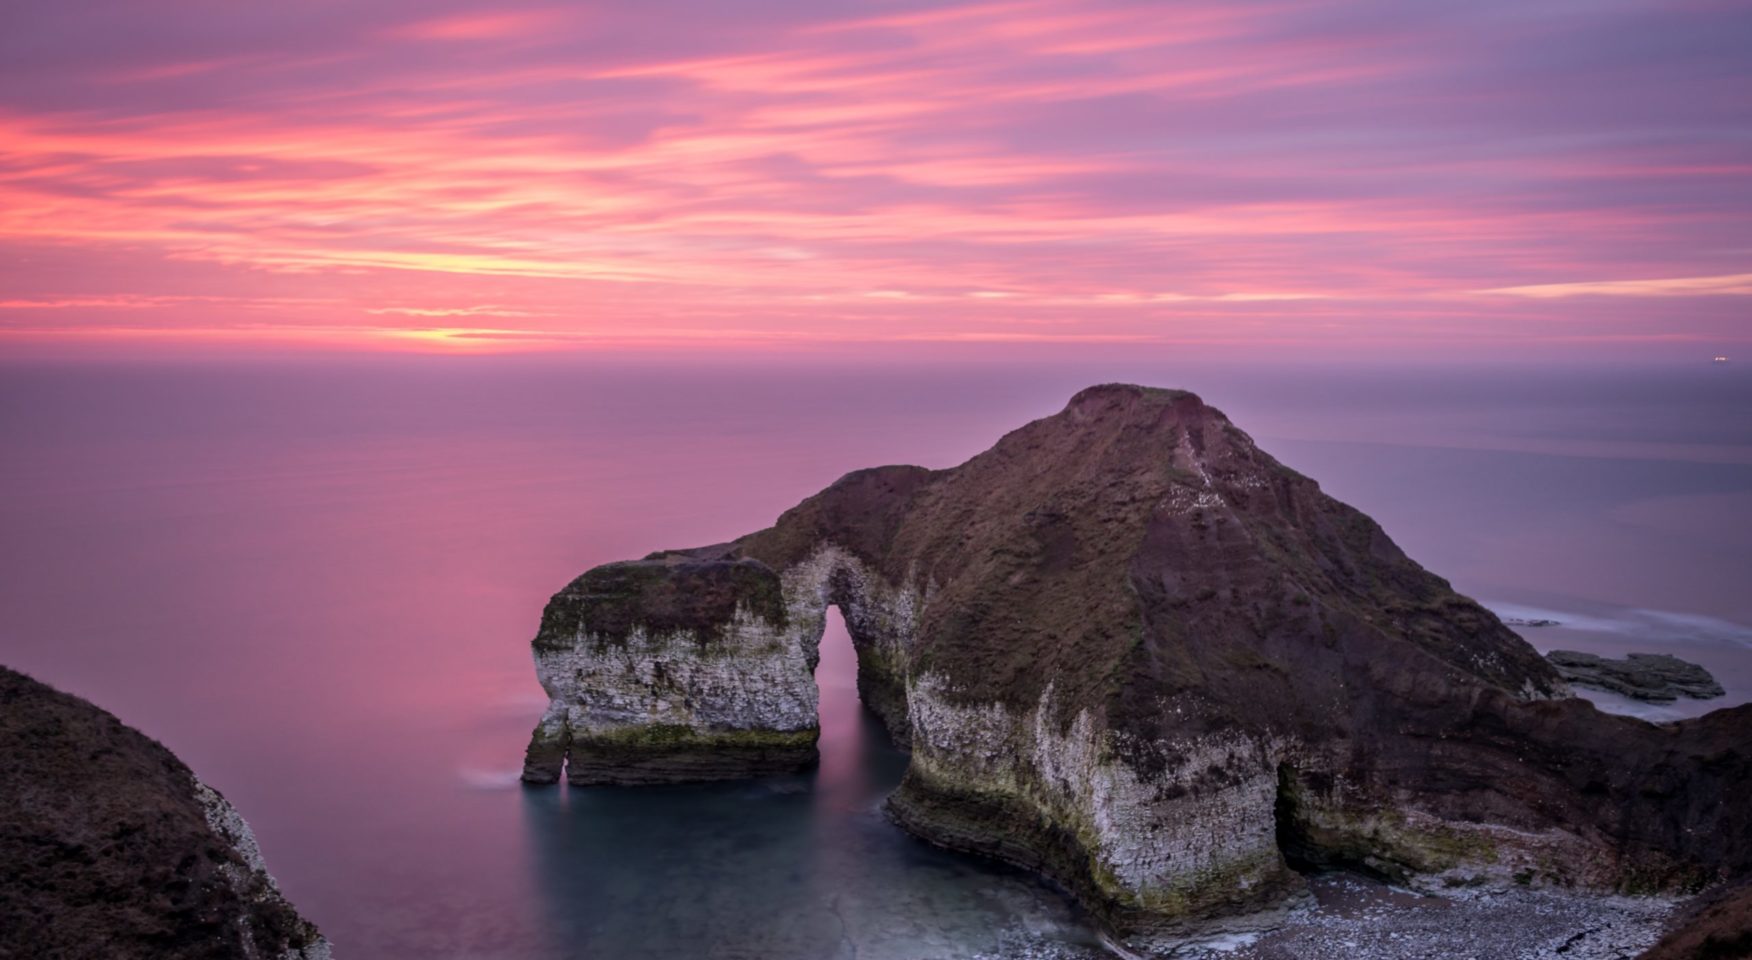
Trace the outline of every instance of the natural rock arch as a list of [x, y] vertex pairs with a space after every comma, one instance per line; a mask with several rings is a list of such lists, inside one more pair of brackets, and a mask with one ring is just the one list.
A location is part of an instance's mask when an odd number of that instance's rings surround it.
[[524, 780], [533, 783], [554, 783], [564, 769], [570, 783], [582, 785], [680, 782], [744, 777], [795, 770], [813, 762], [819, 729], [819, 694], [814, 676], [829, 605], [840, 608], [858, 659], [858, 691], [901, 745], [908, 741], [903, 655], [913, 624], [914, 598], [884, 585], [847, 551], [825, 543], [779, 575], [760, 561], [713, 555], [716, 548], [655, 554], [642, 560], [594, 567], [550, 600], [534, 647], [539, 676], [551, 700], [526, 755]]
[[538, 674], [553, 700], [531, 740], [524, 779], [553, 783], [568, 755], [571, 783], [643, 783], [742, 776], [794, 769], [815, 759], [818, 695], [813, 678], [827, 605], [840, 606], [857, 652], [860, 694], [913, 756], [888, 811], [922, 838], [1034, 868], [1060, 881], [1112, 932], [1135, 943], [1187, 933], [1209, 922], [1263, 922], [1306, 888], [1283, 854], [1307, 863], [1359, 866], [1413, 885], [1552, 884], [1651, 890], [1698, 884], [1752, 868], [1752, 836], [1734, 802], [1752, 782], [1752, 706], [1665, 728], [1602, 713], [1573, 698], [1546, 662], [1488, 612], [1406, 557], [1376, 524], [1265, 454], [1218, 412], [1187, 393], [1116, 385], [1084, 390], [1059, 414], [1024, 426], [966, 464], [941, 472], [903, 465], [855, 472], [739, 541], [591, 569], [551, 600], [534, 644]]

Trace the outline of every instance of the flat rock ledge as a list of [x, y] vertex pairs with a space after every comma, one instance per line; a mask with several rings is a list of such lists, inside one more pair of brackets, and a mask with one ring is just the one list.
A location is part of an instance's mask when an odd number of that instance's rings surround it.
[[1632, 653], [1623, 659], [1613, 659], [1579, 651], [1553, 650], [1546, 657], [1568, 683], [1605, 690], [1648, 702], [1671, 703], [1681, 696], [1697, 699], [1708, 699], [1723, 696], [1726, 691], [1705, 668], [1670, 655], [1660, 654]]

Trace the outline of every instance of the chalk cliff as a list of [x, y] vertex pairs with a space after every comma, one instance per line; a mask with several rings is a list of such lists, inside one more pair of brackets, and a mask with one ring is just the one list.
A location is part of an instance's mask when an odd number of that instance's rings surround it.
[[1210, 926], [1264, 923], [1305, 889], [1299, 868], [1341, 866], [1428, 888], [1509, 883], [1637, 890], [1690, 888], [1752, 867], [1752, 835], [1737, 797], [1751, 784], [1752, 706], [1664, 728], [1601, 713], [1573, 698], [1551, 665], [1484, 609], [1408, 558], [1374, 522], [1268, 456], [1218, 411], [1186, 392], [1113, 384], [1081, 391], [1062, 412], [1021, 427], [969, 462], [943, 471], [901, 465], [854, 472], [741, 540], [594, 568], [552, 598], [533, 646], [538, 676], [552, 699], [527, 752], [528, 782], [639, 783], [744, 776], [808, 764], [818, 729], [813, 670], [826, 606], [842, 609], [858, 655], [860, 693], [913, 755], [888, 811], [900, 825], [933, 842], [1010, 861], [1046, 873], [1070, 890], [1118, 938], [1140, 948]]
[[6, 770], [0, 777], [0, 956], [52, 960], [99, 957], [130, 960], [328, 960], [330, 945], [282, 896], [265, 867], [251, 829], [232, 806], [161, 745], [89, 703], [0, 666], [0, 752]]

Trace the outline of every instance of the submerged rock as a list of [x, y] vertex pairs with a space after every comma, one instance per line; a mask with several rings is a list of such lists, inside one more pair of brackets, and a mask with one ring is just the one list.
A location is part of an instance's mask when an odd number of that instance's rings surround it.
[[929, 841], [1034, 868], [1066, 887], [1125, 949], [1144, 950], [1213, 931], [1269, 927], [1308, 895], [1301, 869], [1337, 866], [1429, 890], [1511, 886], [1653, 891], [1700, 884], [1752, 867], [1752, 834], [1740, 799], [1752, 784], [1752, 706], [1660, 728], [1574, 700], [1556, 669], [1492, 614], [1410, 560], [1375, 523], [1264, 453], [1218, 411], [1182, 392], [1113, 384], [1081, 391], [1061, 413], [1023, 426], [965, 464], [941, 471], [901, 465], [854, 472], [785, 513], [771, 528], [725, 543], [590, 570], [551, 600], [533, 645], [538, 675], [552, 699], [527, 752], [526, 780], [608, 784], [752, 774], [809, 761], [817, 725], [812, 675], [827, 605], [840, 606], [857, 652], [860, 695], [913, 754], [888, 810], [897, 823]]
[[1705, 668], [1670, 655], [1659, 654], [1631, 653], [1624, 659], [1609, 659], [1585, 652], [1554, 650], [1546, 655], [1563, 678], [1571, 684], [1601, 689], [1645, 701], [1662, 703], [1673, 702], [1680, 696], [1702, 699], [1724, 696], [1725, 690]]
[[330, 945], [281, 895], [265, 867], [250, 828], [233, 807], [161, 745], [89, 703], [0, 666], [0, 753], [6, 768], [0, 779], [0, 956], [45, 960], [101, 957], [113, 960], [328, 960]]

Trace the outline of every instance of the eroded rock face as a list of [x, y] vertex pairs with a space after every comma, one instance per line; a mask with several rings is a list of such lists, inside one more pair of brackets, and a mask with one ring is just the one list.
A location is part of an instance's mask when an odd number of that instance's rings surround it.
[[[526, 756], [524, 781], [551, 784], [565, 771], [571, 784], [682, 782], [743, 777], [796, 770], [815, 762], [818, 733], [818, 694], [814, 674], [828, 604], [838, 604], [864, 640], [861, 652], [873, 678], [881, 671], [876, 662], [899, 657], [882, 638], [911, 632], [912, 597], [876, 589], [860, 561], [828, 545], [778, 574], [761, 562], [708, 550], [670, 553], [595, 568], [577, 579], [549, 603], [534, 647], [538, 674], [551, 700]], [[897, 686], [888, 698], [894, 710], [904, 703]], [[881, 703], [883, 691], [873, 689], [871, 703]]]
[[251, 828], [230, 804], [162, 746], [94, 706], [0, 666], [0, 752], [6, 771], [0, 778], [0, 957], [65, 958], [256, 960], [329, 960], [330, 945], [281, 895], [264, 865]]
[[[859, 657], [860, 692], [914, 754], [889, 812], [926, 840], [1019, 863], [1059, 880], [1119, 937], [1140, 945], [1222, 923], [1266, 923], [1306, 887], [1295, 866], [1347, 866], [1413, 885], [1546, 884], [1646, 890], [1701, 883], [1752, 866], [1752, 837], [1729, 799], [1752, 782], [1745, 751], [1752, 707], [1663, 728], [1600, 713], [1572, 698], [1555, 669], [1490, 613], [1408, 559], [1375, 523], [1268, 456], [1218, 412], [1188, 393], [1116, 385], [1083, 390], [1061, 413], [1024, 426], [965, 464], [943, 471], [891, 466], [853, 473], [784, 514], [774, 526], [730, 543], [593, 569], [552, 600], [535, 643], [537, 670], [553, 701], [531, 744], [526, 779], [551, 783], [568, 757], [573, 782], [629, 782], [756, 773], [813, 756], [813, 669], [826, 605], [842, 607]], [[783, 757], [758, 745], [795, 735]]]
[[1574, 685], [1598, 688], [1649, 702], [1671, 703], [1681, 696], [1700, 699], [1724, 696], [1725, 690], [1705, 668], [1673, 656], [1661, 654], [1632, 653], [1623, 659], [1613, 659], [1583, 652], [1555, 650], [1546, 655], [1564, 679]]

